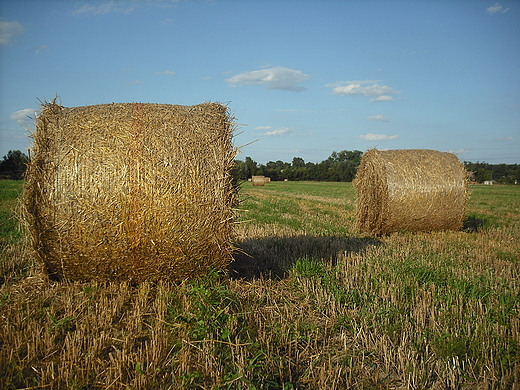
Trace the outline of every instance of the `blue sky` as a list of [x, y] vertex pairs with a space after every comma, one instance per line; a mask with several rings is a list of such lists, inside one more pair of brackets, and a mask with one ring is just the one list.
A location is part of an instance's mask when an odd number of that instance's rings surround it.
[[145, 102], [191, 105], [209, 101], [219, 101], [228, 104], [239, 124], [234, 143], [238, 146], [259, 140], [243, 148], [238, 158], [249, 156], [259, 163], [280, 160], [289, 162], [296, 156], [312, 162], [321, 162], [334, 151], [347, 150], [427, 148], [456, 153], [461, 160], [520, 164], [520, 1], [439, 1], [239, 0], [190, 1], [144, 0], [127, 1], [0, 0], [0, 157], [12, 149], [26, 150], [30, 144], [27, 133], [40, 101], [50, 100], [59, 94], [62, 105], [69, 107], [117, 102]]

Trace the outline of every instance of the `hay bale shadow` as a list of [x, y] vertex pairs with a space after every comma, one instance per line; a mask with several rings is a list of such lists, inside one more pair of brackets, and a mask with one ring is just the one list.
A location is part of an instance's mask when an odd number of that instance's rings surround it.
[[277, 236], [247, 239], [237, 244], [238, 251], [234, 255], [234, 259], [228, 268], [230, 277], [236, 279], [252, 279], [260, 277], [275, 278], [285, 278], [294, 263], [301, 258], [308, 257], [336, 264], [340, 254], [347, 252], [360, 252], [370, 246], [377, 246], [382, 245], [382, 241], [371, 237], [362, 238], [338, 236], [320, 236], [301, 235], [297, 236], [281, 237]]
[[477, 232], [486, 225], [488, 221], [485, 219], [478, 218], [473, 216], [469, 216], [464, 220], [463, 227], [462, 231], [473, 233], [473, 232]]

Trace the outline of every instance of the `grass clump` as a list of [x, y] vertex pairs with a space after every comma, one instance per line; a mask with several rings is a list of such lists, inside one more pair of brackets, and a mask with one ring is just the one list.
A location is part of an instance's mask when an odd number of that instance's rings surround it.
[[22, 236], [19, 227], [19, 223], [15, 213], [17, 203], [17, 199], [22, 190], [22, 181], [9, 180], [1, 181], [0, 190], [0, 250], [4, 250], [8, 245], [13, 244], [20, 240]]

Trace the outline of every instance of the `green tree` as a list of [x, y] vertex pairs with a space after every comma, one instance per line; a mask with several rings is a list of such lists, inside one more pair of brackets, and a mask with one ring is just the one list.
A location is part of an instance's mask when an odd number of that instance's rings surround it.
[[258, 169], [257, 162], [256, 162], [249, 157], [246, 157], [245, 162], [247, 169], [248, 177], [250, 177], [257, 174]]
[[339, 152], [334, 151], [327, 160], [329, 167], [329, 177], [325, 180], [336, 181], [349, 182], [354, 179], [362, 157], [362, 152], [357, 150], [351, 151], [344, 150]]
[[294, 157], [292, 163], [292, 167], [295, 168], [303, 168], [305, 166], [305, 162], [302, 158], [298, 157]]
[[248, 173], [246, 163], [240, 160], [235, 160], [235, 163], [232, 171], [232, 175], [235, 183], [237, 183], [241, 181], [244, 181], [248, 179]]
[[28, 163], [29, 159], [27, 155], [18, 150], [10, 150], [0, 163], [0, 177], [6, 178], [14, 180], [22, 180], [25, 172], [27, 163]]

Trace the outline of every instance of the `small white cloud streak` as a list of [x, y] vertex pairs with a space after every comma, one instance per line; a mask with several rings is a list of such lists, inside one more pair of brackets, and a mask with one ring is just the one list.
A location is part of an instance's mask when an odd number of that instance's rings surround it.
[[232, 87], [239, 85], [245, 86], [258, 85], [266, 85], [266, 89], [275, 89], [299, 92], [306, 90], [308, 88], [296, 84], [307, 80], [310, 77], [299, 70], [297, 70], [279, 66], [271, 68], [245, 72], [239, 74], [224, 80]]
[[395, 101], [395, 98], [391, 96], [386, 95], [382, 95], [371, 99], [370, 102], [388, 102]]
[[290, 131], [291, 130], [287, 127], [281, 127], [281, 128], [264, 133], [261, 135], [268, 136], [279, 136], [288, 134]]
[[339, 81], [331, 83], [326, 84], [325, 87], [334, 88], [351, 84], [357, 84], [361, 85], [368, 84], [376, 84], [381, 82], [384, 80], [350, 80], [348, 81]]
[[42, 45], [33, 49], [36, 55], [40, 54], [41, 51], [47, 49], [47, 45]]
[[162, 72], [156, 72], [157, 75], [163, 75], [168, 76], [170, 77], [175, 75], [175, 72], [170, 70], [166, 70]]
[[254, 129], [257, 130], [271, 130], [272, 128], [272, 126], [258, 126]]
[[80, 8], [74, 9], [71, 13], [72, 16], [83, 16], [104, 15], [113, 12], [128, 14], [135, 10], [136, 7], [135, 4], [129, 7], [128, 2], [120, 1], [116, 1], [111, 1], [93, 6], [89, 4], [86, 4]]
[[[105, 15], [110, 13], [129, 14], [133, 12], [140, 7], [147, 6], [149, 5], [160, 8], [166, 8], [173, 7], [182, 0], [111, 0], [102, 2], [98, 0], [92, 0], [93, 5], [87, 3], [82, 6], [78, 6], [68, 13], [72, 16], [92, 16]], [[169, 24], [173, 20], [168, 18], [158, 22], [160, 24]]]
[[390, 120], [382, 114], [376, 114], [378, 115], [368, 116], [367, 118], [368, 120], [373, 121], [389, 122]]
[[22, 109], [17, 111], [10, 114], [9, 117], [11, 120], [15, 120], [18, 122], [22, 122], [27, 119], [31, 119], [37, 116], [36, 115], [37, 110], [33, 108], [25, 108], [27, 109]]
[[397, 91], [388, 86], [376, 84], [369, 86], [362, 86], [362, 84], [347, 84], [349, 85], [344, 85], [333, 88], [332, 94], [337, 95], [354, 95], [369, 96], [378, 97], [384, 95], [397, 94], [401, 91]]
[[509, 8], [504, 9], [502, 5], [501, 6], [498, 2], [491, 6], [486, 9], [486, 13], [492, 15], [492, 14], [501, 13], [505, 13], [509, 11], [511, 9]]
[[8, 21], [0, 20], [0, 45], [7, 45], [13, 42], [16, 35], [22, 34], [25, 30], [23, 26], [17, 21]]
[[466, 154], [470, 152], [470, 149], [461, 149], [457, 150], [449, 150], [446, 152], [451, 153], [452, 153], [456, 155], [461, 155]]
[[398, 138], [399, 137], [398, 135], [394, 135], [390, 136], [389, 135], [381, 134], [368, 133], [364, 135], [360, 135], [360, 138], [370, 141], [376, 141], [393, 140]]

